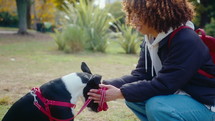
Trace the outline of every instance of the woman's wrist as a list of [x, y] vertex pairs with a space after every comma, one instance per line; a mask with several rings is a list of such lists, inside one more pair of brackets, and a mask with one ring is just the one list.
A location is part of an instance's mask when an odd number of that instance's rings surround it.
[[120, 99], [124, 99], [124, 97], [120, 89], [118, 89], [118, 98]]

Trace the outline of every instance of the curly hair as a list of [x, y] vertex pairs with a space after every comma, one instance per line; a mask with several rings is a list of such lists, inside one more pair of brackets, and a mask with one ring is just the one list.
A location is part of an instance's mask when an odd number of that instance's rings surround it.
[[185, 24], [188, 20], [192, 20], [192, 19], [194, 15], [194, 9], [192, 5], [186, 0], [123, 0], [122, 5], [123, 5], [123, 9], [126, 14], [126, 17], [127, 23], [132, 25], [132, 21], [131, 21], [134, 14], [136, 14], [141, 23], [146, 25], [154, 29], [158, 32], [166, 32], [172, 27], [173, 29], [177, 28], [183, 24]]

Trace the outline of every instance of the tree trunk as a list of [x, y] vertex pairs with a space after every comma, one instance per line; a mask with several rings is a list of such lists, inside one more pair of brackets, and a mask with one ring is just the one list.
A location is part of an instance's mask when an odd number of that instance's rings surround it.
[[18, 15], [19, 21], [19, 26], [18, 24], [19, 28], [18, 33], [19, 34], [23, 35], [28, 34], [27, 29], [27, 0], [16, 0], [17, 8]]
[[27, 0], [27, 28], [30, 29], [31, 29], [31, 11], [32, 1], [31, 0]]

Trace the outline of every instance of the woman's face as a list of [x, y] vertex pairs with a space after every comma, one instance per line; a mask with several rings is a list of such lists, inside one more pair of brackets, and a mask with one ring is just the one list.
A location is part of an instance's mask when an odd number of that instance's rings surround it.
[[134, 26], [136, 30], [145, 35], [151, 35], [156, 37], [158, 33], [153, 29], [154, 28], [149, 27], [141, 21], [137, 14], [133, 14], [131, 17], [131, 22], [133, 26]]

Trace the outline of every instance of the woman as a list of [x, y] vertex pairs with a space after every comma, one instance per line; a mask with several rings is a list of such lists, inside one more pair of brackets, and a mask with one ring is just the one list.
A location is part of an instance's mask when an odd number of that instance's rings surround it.
[[[183, 25], [194, 29], [192, 22], [190, 22], [194, 14], [192, 5], [186, 0], [123, 0], [123, 9], [127, 16], [127, 22], [137, 29], [141, 33], [145, 35], [145, 41], [142, 43], [141, 48], [140, 57], [136, 69], [132, 71], [131, 75], [124, 76], [120, 78], [109, 80], [105, 80], [100, 87], [105, 87], [109, 89], [106, 92], [106, 101], [110, 101], [118, 99], [125, 99], [127, 105], [137, 116], [142, 121], [215, 121], [215, 110], [213, 106], [215, 105], [215, 78], [209, 78], [198, 73], [198, 69], [202, 69], [214, 76], [215, 74], [215, 66], [212, 61], [209, 51], [197, 34], [191, 29], [187, 28], [183, 29], [176, 33], [169, 46], [168, 44], [171, 33], [176, 29]], [[91, 90], [89, 94], [91, 99], [98, 103], [100, 99], [100, 95], [96, 94], [97, 90]]]

